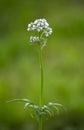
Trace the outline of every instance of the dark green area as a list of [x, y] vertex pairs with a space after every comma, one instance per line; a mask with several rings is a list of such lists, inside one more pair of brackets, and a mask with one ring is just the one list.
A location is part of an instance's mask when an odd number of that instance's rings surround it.
[[27, 110], [24, 111], [23, 107], [24, 103], [14, 103], [6, 104], [5, 102], [10, 99], [17, 98], [27, 98], [31, 100], [37, 104], [39, 103], [40, 85], [40, 70], [39, 65], [38, 46], [29, 46], [29, 38], [30, 34], [27, 30], [27, 26], [29, 22], [33, 21], [39, 18], [46, 18], [53, 30], [53, 34], [49, 38], [47, 45], [44, 49], [43, 53], [44, 63], [44, 75], [45, 79], [44, 88], [45, 86], [44, 93], [44, 103], [50, 102], [58, 102], [63, 104], [67, 110], [67, 112], [61, 112], [61, 114], [55, 118], [44, 122], [44, 130], [84, 130], [84, 1], [82, 0], [23, 0], [0, 0], [0, 130], [37, 130], [37, 125], [35, 121], [31, 119], [29, 115]]

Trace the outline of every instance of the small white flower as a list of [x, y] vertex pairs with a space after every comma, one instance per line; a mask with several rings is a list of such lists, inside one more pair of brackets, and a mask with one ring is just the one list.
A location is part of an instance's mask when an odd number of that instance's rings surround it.
[[38, 42], [39, 42], [39, 37], [34, 36], [30, 36], [30, 42], [32, 43], [35, 42], [33, 43]]
[[32, 21], [29, 25], [28, 23], [28, 29], [26, 30], [30, 31], [33, 30], [33, 23]]
[[47, 37], [52, 34], [52, 28], [49, 27], [45, 29], [47, 30], [44, 31], [45, 36]]

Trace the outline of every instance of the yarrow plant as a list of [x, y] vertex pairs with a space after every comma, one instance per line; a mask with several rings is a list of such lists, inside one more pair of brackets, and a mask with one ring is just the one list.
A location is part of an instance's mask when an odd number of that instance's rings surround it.
[[50, 117], [52, 117], [56, 115], [58, 113], [59, 113], [60, 108], [63, 108], [63, 105], [62, 104], [50, 102], [46, 104], [43, 103], [43, 96], [44, 84], [43, 69], [43, 64], [42, 51], [44, 47], [46, 44], [47, 40], [50, 34], [51, 36], [52, 32], [52, 28], [49, 25], [46, 19], [39, 19], [35, 20], [35, 21], [28, 24], [27, 32], [28, 31], [32, 31], [34, 32], [35, 30], [36, 35], [30, 36], [30, 42], [31, 44], [35, 44], [36, 43], [39, 47], [39, 52], [40, 62], [41, 80], [41, 87], [40, 96], [39, 105], [35, 105], [31, 100], [27, 99], [14, 99], [7, 102], [16, 101], [21, 101], [25, 103], [24, 105], [24, 109], [29, 108], [29, 109], [31, 112], [32, 117], [35, 118], [36, 118], [36, 121], [37, 119], [39, 125], [38, 128], [40, 130], [42, 130], [42, 123], [44, 118], [47, 119]]

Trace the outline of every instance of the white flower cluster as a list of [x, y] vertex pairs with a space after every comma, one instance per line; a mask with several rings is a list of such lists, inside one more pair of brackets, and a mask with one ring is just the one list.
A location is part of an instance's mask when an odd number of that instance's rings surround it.
[[[47, 38], [50, 34], [51, 36], [52, 30], [53, 29], [49, 27], [49, 25], [45, 19], [39, 19], [35, 20], [35, 21], [30, 23], [29, 25], [28, 23], [28, 29], [26, 30], [30, 31], [35, 30], [38, 32], [41, 32], [42, 30], [42, 34], [44, 34]], [[35, 42], [39, 41], [40, 38], [35, 36], [31, 36], [30, 38], [30, 42]]]
[[52, 30], [53, 29], [49, 27], [45, 29], [47, 30], [44, 31], [44, 33], [47, 38], [50, 34], [51, 36]]
[[33, 42], [39, 42], [39, 37], [34, 36], [30, 36], [30, 40], [31, 44]]

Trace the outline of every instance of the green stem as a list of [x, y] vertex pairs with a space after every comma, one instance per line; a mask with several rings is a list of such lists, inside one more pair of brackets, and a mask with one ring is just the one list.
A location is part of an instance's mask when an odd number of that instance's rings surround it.
[[40, 107], [42, 107], [43, 103], [43, 65], [42, 54], [42, 50], [41, 45], [39, 45], [40, 57], [40, 65], [41, 77], [41, 88], [40, 92], [41, 90], [40, 97]]
[[[39, 49], [40, 61], [40, 65], [41, 77], [41, 88], [40, 92], [41, 90], [40, 97], [40, 104], [39, 104], [41, 108], [43, 104], [43, 66], [42, 53], [42, 48], [40, 44], [39, 45]], [[39, 130], [42, 130], [42, 117], [40, 117], [39, 122]]]
[[42, 117], [40, 117], [39, 122], [39, 130], [42, 130]]

